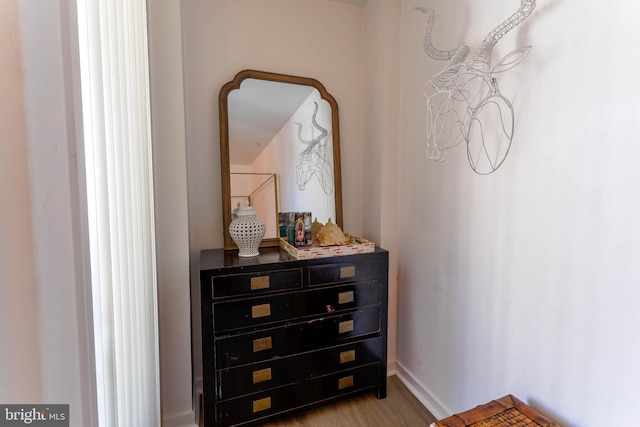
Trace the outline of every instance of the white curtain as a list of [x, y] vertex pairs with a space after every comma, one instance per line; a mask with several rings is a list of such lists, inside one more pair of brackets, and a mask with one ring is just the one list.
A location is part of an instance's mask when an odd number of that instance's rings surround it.
[[93, 298], [93, 310], [99, 419], [101, 427], [160, 426], [160, 403], [155, 248], [152, 179], [152, 165], [146, 8], [146, 0], [77, 0], [82, 95]]

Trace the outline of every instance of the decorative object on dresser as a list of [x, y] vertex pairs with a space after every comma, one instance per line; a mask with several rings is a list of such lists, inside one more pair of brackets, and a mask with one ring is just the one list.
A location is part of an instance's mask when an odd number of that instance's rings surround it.
[[251, 257], [259, 255], [259, 246], [265, 234], [266, 227], [264, 221], [257, 217], [255, 209], [250, 206], [243, 206], [237, 211], [235, 220], [234, 218], [229, 227], [229, 233], [239, 249], [238, 255], [241, 257]]
[[297, 261], [277, 248], [263, 248], [257, 258], [240, 259], [235, 252], [218, 249], [201, 252], [200, 276], [203, 366], [203, 403], [205, 427], [258, 425], [274, 418], [319, 407], [363, 393], [375, 393], [379, 399], [386, 397], [387, 348], [388, 252], [380, 248], [368, 253]]
[[467, 427], [471, 426], [494, 427], [512, 426], [525, 427], [560, 427], [560, 425], [542, 415], [512, 395], [508, 395], [501, 398], [479, 406], [473, 409], [453, 415], [445, 419], [432, 423], [430, 427]]

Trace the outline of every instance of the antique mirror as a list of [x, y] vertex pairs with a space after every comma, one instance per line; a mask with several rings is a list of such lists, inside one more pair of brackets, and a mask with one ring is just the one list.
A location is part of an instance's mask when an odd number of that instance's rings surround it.
[[264, 219], [267, 230], [261, 246], [278, 246], [278, 212], [311, 212], [313, 218], [324, 224], [330, 219], [342, 228], [342, 204], [338, 107], [336, 101], [316, 79], [252, 70], [243, 70], [221, 88], [219, 98], [222, 196], [225, 249], [235, 249], [236, 245], [228, 232], [234, 209], [247, 203], [255, 208], [259, 218]]

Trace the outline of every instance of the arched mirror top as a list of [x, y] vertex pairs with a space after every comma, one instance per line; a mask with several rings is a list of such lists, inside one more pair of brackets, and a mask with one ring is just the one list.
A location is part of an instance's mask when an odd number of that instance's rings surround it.
[[316, 79], [254, 70], [243, 70], [221, 88], [219, 98], [222, 195], [225, 249], [236, 249], [235, 245], [228, 232], [235, 206], [247, 204], [254, 206], [268, 228], [261, 246], [278, 246], [278, 212], [309, 212], [321, 222], [332, 221], [342, 227], [342, 203], [338, 106], [333, 96], [327, 92], [323, 84]]

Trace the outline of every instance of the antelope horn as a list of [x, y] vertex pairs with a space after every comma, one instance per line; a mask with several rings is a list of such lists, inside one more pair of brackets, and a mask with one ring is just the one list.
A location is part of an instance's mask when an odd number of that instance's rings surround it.
[[512, 15], [487, 35], [484, 40], [484, 44], [488, 47], [491, 48], [507, 33], [527, 18], [532, 12], [536, 5], [536, 0], [521, 0], [519, 9]]
[[459, 49], [455, 49], [446, 51], [439, 50], [434, 47], [431, 40], [431, 33], [433, 28], [435, 17], [435, 13], [433, 9], [424, 5], [423, 7], [415, 7], [415, 9], [421, 11], [427, 15], [427, 23], [424, 36], [424, 43], [423, 41], [424, 48], [427, 54], [431, 57], [438, 60], [450, 60]]

